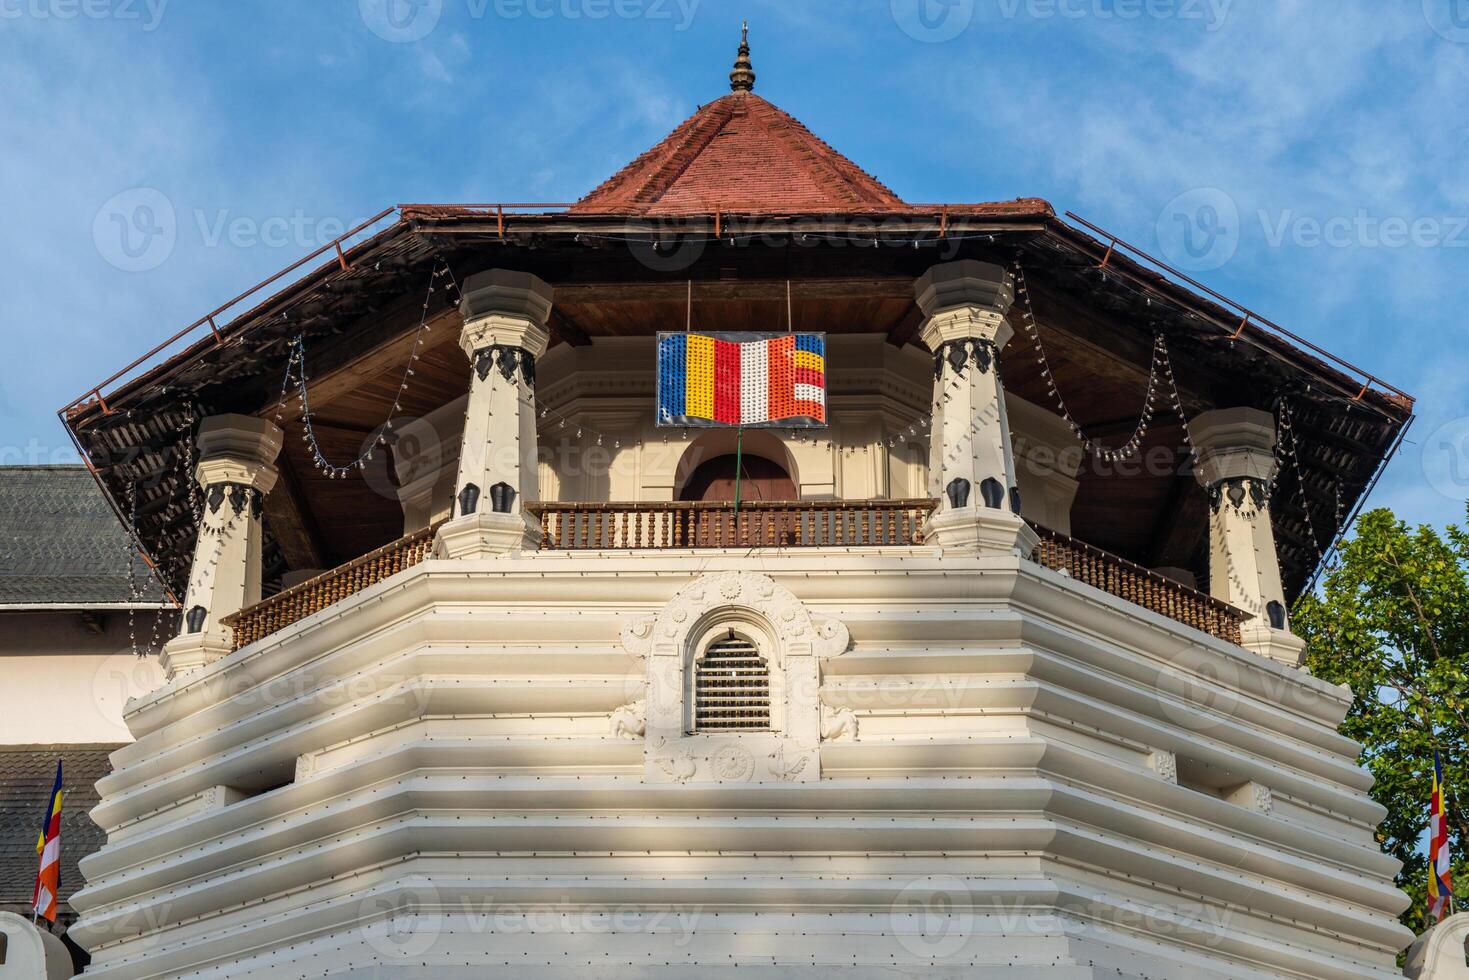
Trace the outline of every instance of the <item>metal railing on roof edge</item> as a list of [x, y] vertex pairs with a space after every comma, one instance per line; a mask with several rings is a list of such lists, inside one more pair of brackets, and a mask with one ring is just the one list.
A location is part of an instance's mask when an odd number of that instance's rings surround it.
[[[442, 208], [479, 209], [495, 215], [503, 233], [507, 213], [532, 209], [565, 210], [573, 205], [565, 202], [534, 203], [398, 204], [385, 209], [264, 280], [257, 282], [227, 302], [211, 310], [68, 403], [57, 413], [63, 422], [79, 407], [95, 400], [110, 415], [104, 390], [185, 338], [207, 326], [220, 346], [225, 342], [217, 321], [223, 314], [322, 256], [335, 251], [334, 259], [306, 274], [328, 268], [333, 260], [344, 270], [350, 268], [350, 251], [364, 243], [346, 247], [346, 243], [389, 216], [399, 215], [405, 210]], [[1412, 395], [1337, 356], [1208, 287], [1130, 243], [1068, 210], [1065, 217], [1100, 237], [1108, 246], [1099, 266], [1105, 268], [1114, 250], [1120, 249], [1171, 278], [1240, 313], [1242, 318], [1233, 335], [1238, 338], [1248, 325], [1266, 329], [1312, 352], [1363, 381], [1357, 400], [1374, 385], [1411, 402]], [[910, 205], [916, 209], [931, 209], [943, 229], [948, 225], [948, 205]], [[719, 209], [703, 217], [713, 220], [716, 233], [720, 230]], [[1153, 290], [1152, 286], [1139, 282], [1140, 287]]]
[[[91, 388], [62, 408], [58, 413], [64, 422], [69, 414], [81, 405], [97, 400], [105, 412], [110, 412], [103, 390], [206, 325], [213, 333], [217, 347], [225, 342], [216, 319], [267, 287], [280, 281], [317, 258], [329, 252], [335, 252], [335, 261], [343, 271], [350, 268], [350, 259], [347, 253], [356, 246], [343, 247], [347, 242], [398, 210], [398, 206], [392, 206], [362, 222], [271, 276], [251, 286], [235, 297], [194, 321]], [[329, 262], [320, 269], [329, 267]]]
[[[1356, 376], [1362, 381], [1362, 386], [1354, 400], [1360, 400], [1373, 385], [1412, 402], [1413, 397], [1401, 389], [1313, 343], [1198, 281], [1139, 248], [1068, 210], [1064, 216], [1097, 235], [1107, 242], [1107, 250], [1098, 267], [1105, 269], [1114, 251], [1119, 249], [1177, 281], [1238, 312], [1243, 317], [1230, 338], [1238, 339], [1249, 325], [1267, 329], [1323, 358], [1336, 367]], [[1143, 288], [1156, 291], [1145, 283], [1137, 283]]]

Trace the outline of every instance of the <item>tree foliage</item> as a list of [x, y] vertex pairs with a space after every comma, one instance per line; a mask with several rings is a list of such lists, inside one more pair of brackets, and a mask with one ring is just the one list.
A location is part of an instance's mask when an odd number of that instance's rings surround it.
[[1446, 802], [1456, 884], [1469, 888], [1469, 827], [1461, 800], [1469, 799], [1469, 571], [1469, 532], [1451, 524], [1440, 534], [1426, 525], [1412, 530], [1386, 509], [1363, 514], [1318, 594], [1304, 595], [1295, 605], [1293, 629], [1307, 641], [1306, 664], [1321, 679], [1349, 685], [1356, 696], [1340, 731], [1363, 745], [1360, 761], [1377, 780], [1370, 793], [1388, 812], [1377, 836], [1382, 849], [1404, 863], [1397, 883], [1414, 898], [1402, 919], [1409, 927], [1423, 928], [1427, 867], [1425, 836], [1435, 747], [1439, 749], [1445, 770]]

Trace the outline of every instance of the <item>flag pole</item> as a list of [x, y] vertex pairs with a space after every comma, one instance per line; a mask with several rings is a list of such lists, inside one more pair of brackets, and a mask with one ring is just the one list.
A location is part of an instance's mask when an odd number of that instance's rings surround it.
[[742, 447], [743, 427], [739, 426], [737, 430], [736, 468], [734, 490], [734, 512], [737, 518], [740, 505], [740, 485], [742, 466]]

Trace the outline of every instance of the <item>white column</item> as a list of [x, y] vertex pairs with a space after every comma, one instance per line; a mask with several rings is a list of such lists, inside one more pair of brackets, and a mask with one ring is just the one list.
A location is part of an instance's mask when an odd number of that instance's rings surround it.
[[195, 473], [203, 499], [203, 511], [186, 593], [180, 634], [164, 646], [161, 658], [167, 677], [190, 673], [228, 654], [233, 648], [233, 631], [220, 620], [261, 600], [262, 550], [262, 501], [278, 479], [274, 462], [282, 444], [282, 432], [275, 424], [249, 415], [218, 415], [202, 420], [197, 438], [198, 462]]
[[1210, 593], [1252, 615], [1242, 628], [1243, 647], [1292, 665], [1298, 665], [1305, 643], [1289, 632], [1269, 503], [1272, 483], [1276, 474], [1274, 422], [1269, 413], [1249, 408], [1232, 408], [1206, 412], [1189, 422], [1190, 435], [1196, 451], [1195, 475], [1210, 495]]
[[471, 362], [472, 370], [451, 519], [439, 531], [436, 553], [445, 558], [484, 557], [537, 549], [542, 537], [538, 523], [525, 512], [524, 505], [538, 500], [536, 408], [534, 394], [535, 362], [546, 350], [549, 340], [546, 324], [552, 306], [552, 288], [534, 275], [497, 269], [469, 276], [464, 284], [461, 311], [465, 320], [460, 342]]
[[1038, 538], [1020, 517], [1020, 503], [998, 356], [1014, 332], [1004, 317], [1014, 300], [1012, 280], [1001, 266], [971, 259], [933, 266], [916, 284], [916, 300], [927, 319], [920, 335], [934, 355], [933, 420], [930, 439], [929, 492], [940, 501], [927, 529], [927, 543], [943, 548], [984, 553], [1030, 555]]

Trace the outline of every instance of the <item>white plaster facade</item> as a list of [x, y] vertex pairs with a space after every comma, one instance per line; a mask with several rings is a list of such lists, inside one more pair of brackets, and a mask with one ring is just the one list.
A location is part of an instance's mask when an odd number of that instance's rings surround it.
[[[1037, 512], [1024, 512], [1019, 460], [1072, 448], [1038, 407], [1011, 413], [993, 357], [1005, 338], [1009, 286], [999, 266], [958, 262], [918, 280], [936, 362], [866, 338], [832, 338], [833, 430], [799, 441], [768, 432], [753, 442], [788, 468], [805, 498], [942, 496], [921, 546], [538, 552], [537, 530], [503, 493], [578, 501], [671, 499], [691, 467], [690, 448], [718, 455], [723, 437], [651, 428], [651, 340], [552, 351], [529, 373], [522, 354], [540, 355], [549, 289], [532, 278], [478, 274], [465, 301], [465, 346], [475, 357], [451, 519], [438, 530], [432, 557], [260, 640], [179, 674], [129, 705], [126, 721], [138, 741], [117, 751], [93, 815], [110, 842], [86, 861], [75, 937], [93, 953], [92, 974], [110, 980], [176, 977], [807, 977], [839, 968], [852, 977], [1388, 978], [1411, 935], [1396, 919], [1407, 902], [1372, 834], [1384, 811], [1369, 799], [1356, 744], [1335, 733], [1352, 697], [1273, 655], [1292, 638], [1282, 626], [1259, 653], [1218, 639], [1028, 560], [1036, 539], [1020, 514], [1066, 515], [1077, 471], [1062, 461], [1033, 476]], [[747, 732], [699, 728], [694, 679], [712, 641], [734, 637], [768, 684], [768, 707]], [[1230, 569], [1248, 564], [1235, 548], [1272, 546], [1268, 524], [1220, 538]], [[897, 440], [933, 412], [928, 467]], [[1205, 458], [1259, 442], [1255, 428], [1236, 446], [1205, 427]], [[514, 354], [485, 363], [484, 333], [511, 319], [495, 344]], [[556, 453], [557, 434], [581, 428], [573, 453]], [[427, 516], [439, 511], [416, 490], [403, 497]], [[493, 509], [477, 506], [492, 479], [502, 490]]]
[[[1368, 799], [1354, 744], [1334, 732], [1350, 701], [1345, 691], [1012, 556], [962, 556], [921, 547], [889, 550], [525, 554], [480, 560], [430, 560], [133, 702], [127, 719], [139, 741], [119, 751], [93, 816], [110, 831], [109, 847], [87, 860], [76, 937], [92, 949], [96, 977], [482, 976], [510, 968], [515, 976], [797, 976], [839, 965], [855, 976], [1176, 977], [1389, 977], [1409, 934], [1395, 920], [1406, 900], [1390, 882], [1396, 867], [1372, 842], [1382, 810]], [[785, 730], [740, 746], [754, 762], [690, 746], [659, 692], [677, 692], [701, 633], [729, 621], [780, 647], [771, 656], [810, 665], [784, 685]], [[797, 773], [789, 747], [777, 772], [769, 764], [787, 737], [811, 760]]]
[[[155, 689], [164, 677], [156, 658], [135, 655], [126, 610], [94, 611], [89, 621], [74, 611], [0, 612], [0, 688], [0, 745], [113, 743], [132, 740], [123, 716], [127, 700]], [[145, 644], [153, 634], [155, 609], [147, 608], [134, 611], [132, 632]]]

